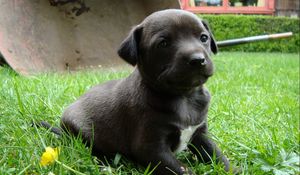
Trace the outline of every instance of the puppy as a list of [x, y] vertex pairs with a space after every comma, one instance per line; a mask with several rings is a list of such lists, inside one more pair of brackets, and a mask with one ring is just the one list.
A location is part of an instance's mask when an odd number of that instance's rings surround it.
[[202, 21], [195, 15], [189, 12], [174, 9], [155, 12], [147, 17], [144, 21], [135, 27], [121, 44], [117, 54], [135, 68], [134, 72], [126, 78], [119, 80], [114, 80], [94, 87], [67, 108], [63, 114], [61, 126], [75, 135], [80, 133], [85, 141], [92, 144], [93, 154], [109, 156], [119, 153], [142, 165], [156, 167], [155, 174], [163, 175], [174, 174], [194, 174], [175, 157], [175, 153], [182, 151], [188, 147], [204, 163], [211, 162], [211, 157], [216, 157], [216, 161], [224, 164], [225, 170], [229, 170], [229, 162], [217, 147], [214, 142], [207, 137], [207, 113], [211, 94], [202, 86], [213, 73], [213, 64], [210, 58], [210, 53], [217, 53], [217, 46], [212, 34], [206, 23]]

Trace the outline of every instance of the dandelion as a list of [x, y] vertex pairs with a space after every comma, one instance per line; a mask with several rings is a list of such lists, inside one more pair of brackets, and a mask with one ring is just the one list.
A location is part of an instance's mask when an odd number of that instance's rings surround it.
[[46, 147], [45, 150], [45, 151], [42, 155], [40, 162], [40, 165], [44, 166], [48, 165], [52, 163], [56, 160], [57, 160], [59, 152], [59, 148]]
[[[55, 162], [72, 172], [79, 175], [87, 175], [85, 174], [75, 170], [63, 163], [58, 160], [57, 160], [59, 152], [60, 154], [60, 149], [58, 148], [46, 147], [44, 152], [41, 157], [40, 164], [41, 166], [45, 166], [51, 164]], [[50, 172], [49, 171], [48, 175], [55, 175], [54, 173]]]

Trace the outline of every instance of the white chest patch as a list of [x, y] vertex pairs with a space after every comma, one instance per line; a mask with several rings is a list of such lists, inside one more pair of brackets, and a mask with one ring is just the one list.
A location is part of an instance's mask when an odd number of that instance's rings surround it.
[[174, 152], [177, 153], [179, 153], [187, 148], [188, 143], [189, 143], [192, 136], [198, 127], [200, 127], [204, 122], [204, 121], [202, 122], [198, 125], [193, 126], [189, 126], [186, 128], [181, 130], [180, 142], [177, 148]]

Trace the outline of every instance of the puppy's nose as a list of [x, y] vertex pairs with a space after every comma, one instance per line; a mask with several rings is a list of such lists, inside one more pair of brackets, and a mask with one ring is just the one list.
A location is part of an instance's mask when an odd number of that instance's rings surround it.
[[206, 59], [204, 55], [205, 54], [199, 53], [194, 53], [196, 54], [192, 54], [190, 58], [189, 63], [191, 66], [196, 66], [200, 65], [205, 66], [207, 63]]

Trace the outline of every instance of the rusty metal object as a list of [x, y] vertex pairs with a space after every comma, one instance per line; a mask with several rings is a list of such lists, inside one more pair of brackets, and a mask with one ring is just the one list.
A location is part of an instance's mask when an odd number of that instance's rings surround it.
[[263, 35], [247, 37], [236, 39], [226, 40], [222, 41], [218, 41], [217, 43], [218, 47], [224, 47], [237, 45], [242, 44], [253, 42], [262, 41], [264, 40], [277, 39], [290, 37], [294, 34], [291, 32], [287, 32], [285, 33], [279, 33], [275, 34]]
[[39, 72], [74, 70], [90, 67], [109, 66], [114, 66], [123, 63], [118, 57], [116, 53], [116, 49], [121, 41], [127, 34], [131, 27], [137, 24], [144, 18], [151, 13], [158, 10], [169, 8], [179, 8], [179, 2], [176, 0], [142, 0], [125, 0], [121, 1], [117, 0], [32, 0], [28, 1], [20, 0], [0, 0], [0, 51], [10, 66], [18, 72], [22, 74], [31, 74]]

